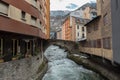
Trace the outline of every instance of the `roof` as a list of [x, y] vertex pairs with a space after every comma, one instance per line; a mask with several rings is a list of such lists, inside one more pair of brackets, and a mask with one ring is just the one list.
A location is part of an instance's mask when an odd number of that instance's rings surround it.
[[101, 17], [102, 16], [98, 16], [96, 17], [84, 25], [85, 26], [89, 25], [90, 24]]

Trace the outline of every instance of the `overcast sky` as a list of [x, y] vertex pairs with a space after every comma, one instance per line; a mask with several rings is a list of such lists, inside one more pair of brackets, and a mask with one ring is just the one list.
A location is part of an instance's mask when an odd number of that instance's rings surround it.
[[78, 8], [84, 4], [90, 2], [96, 2], [96, 0], [50, 0], [50, 9], [53, 10], [70, 10], [70, 11], [74, 10]]

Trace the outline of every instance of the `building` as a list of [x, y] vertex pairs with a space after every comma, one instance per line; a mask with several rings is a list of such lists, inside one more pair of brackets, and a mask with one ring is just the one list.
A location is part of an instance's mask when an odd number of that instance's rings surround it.
[[79, 49], [81, 49], [81, 53], [82, 52], [94, 55], [98, 56], [102, 56], [102, 52], [100, 51], [102, 51], [101, 47], [102, 49], [101, 44], [102, 44], [101, 41], [102, 38], [101, 33], [101, 28], [99, 23], [100, 21], [100, 16], [97, 17], [86, 24], [85, 24], [87, 31], [87, 39], [83, 41], [80, 42], [80, 43], [82, 47]]
[[60, 27], [57, 31], [57, 39], [62, 40], [62, 31]]
[[50, 11], [50, 26], [51, 38], [53, 38], [53, 36], [54, 36], [54, 40], [56, 38], [57, 40], [57, 37], [55, 35], [51, 35], [53, 34], [53, 32], [57, 34], [58, 29], [61, 27], [62, 23], [64, 20], [64, 16], [70, 12], [68, 11], [61, 11], [57, 10], [59, 11]]
[[72, 36], [72, 32], [71, 34], [72, 27], [70, 25], [70, 18], [69, 13], [65, 18], [64, 22], [63, 20], [62, 29], [62, 39], [65, 40], [70, 40], [71, 42]]
[[39, 50], [40, 52], [40, 46], [42, 46], [38, 43], [41, 43], [41, 39], [45, 39], [49, 38], [49, 0], [17, 0], [19, 1], [11, 0], [1, 0], [0, 3], [0, 37], [0, 54], [1, 58], [5, 57], [6, 56], [10, 57], [10, 53], [12, 57], [13, 56], [22, 55], [25, 57], [25, 55], [29, 53], [30, 55], [34, 55], [36, 52], [36, 50]]
[[81, 41], [86, 40], [86, 35], [87, 31], [86, 30], [86, 26], [84, 26], [89, 20], [90, 22], [90, 20], [79, 18], [75, 18], [75, 25], [76, 31], [75, 29], [76, 33], [76, 37], [75, 41]]
[[111, 22], [112, 24], [111, 19], [111, 0], [106, 1], [104, 0], [97, 0], [98, 8], [97, 6], [98, 10], [98, 15], [100, 15], [101, 16], [100, 21], [99, 25], [100, 24], [101, 27], [102, 25], [101, 30], [101, 37], [102, 35], [101, 44], [103, 58], [105, 58], [109, 60], [113, 61], [113, 57], [112, 44], [112, 26]]
[[102, 57], [103, 58], [104, 58], [113, 62], [113, 58], [112, 43], [112, 31], [111, 16], [111, 0], [97, 0], [97, 10], [98, 16], [84, 26], [88, 27], [87, 28], [87, 40], [82, 42], [81, 42], [83, 47], [81, 48], [82, 52], [88, 53], [91, 54]]
[[83, 5], [82, 9], [83, 7], [83, 17], [84, 19], [88, 19], [92, 20], [93, 19], [97, 16], [96, 3], [88, 3], [85, 5]]
[[45, 0], [45, 6], [42, 7], [45, 7], [45, 14], [46, 12], [45, 20], [46, 24], [45, 22], [46, 26], [46, 35], [48, 36], [46, 36], [48, 40], [50, 37], [50, 0]]
[[114, 62], [119, 63], [120, 65], [120, 48], [119, 50], [120, 46], [120, 35], [119, 37], [120, 31], [119, 32], [120, 28], [120, 26], [119, 28], [120, 22], [119, 23], [120, 19], [120, 15], [119, 17], [120, 11], [119, 12], [120, 8], [120, 6], [119, 8], [120, 4], [119, 0], [111, 0], [111, 5], [112, 9], [111, 7], [112, 17], [112, 37], [113, 51], [113, 58]]
[[[85, 24], [87, 21], [92, 20], [96, 15], [97, 17], [96, 7], [96, 3], [89, 3], [88, 3], [84, 5], [76, 10], [69, 13], [69, 14], [65, 16], [65, 20], [63, 21], [62, 30], [62, 39], [64, 40], [77, 41], [84, 40], [86, 37], [86, 30], [84, 25], [82, 24]], [[78, 19], [79, 22], [77, 22]], [[84, 27], [85, 28], [82, 27], [83, 25]], [[94, 6], [92, 5], [94, 4]], [[86, 13], [86, 17], [85, 15]], [[82, 31], [83, 30], [85, 31]]]

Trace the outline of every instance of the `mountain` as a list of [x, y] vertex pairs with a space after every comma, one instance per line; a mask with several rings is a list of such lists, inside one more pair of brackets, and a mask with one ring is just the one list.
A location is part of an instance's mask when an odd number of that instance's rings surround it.
[[64, 16], [70, 12], [71, 11], [63, 11], [57, 10], [59, 11], [50, 11], [50, 16]]

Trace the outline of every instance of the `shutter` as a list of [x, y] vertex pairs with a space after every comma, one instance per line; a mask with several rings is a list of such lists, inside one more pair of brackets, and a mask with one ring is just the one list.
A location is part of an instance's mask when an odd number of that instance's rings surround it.
[[8, 7], [9, 5], [2, 2], [0, 2], [0, 13], [7, 14], [8, 14]]

